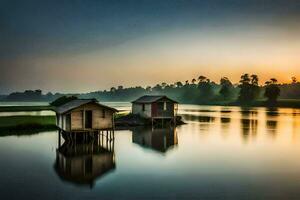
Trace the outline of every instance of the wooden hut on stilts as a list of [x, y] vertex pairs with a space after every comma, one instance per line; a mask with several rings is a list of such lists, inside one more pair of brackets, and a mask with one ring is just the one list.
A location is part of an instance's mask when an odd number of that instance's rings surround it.
[[69, 102], [60, 106], [55, 108], [57, 120], [57, 126], [59, 129], [59, 146], [61, 142], [61, 136], [66, 140], [72, 143], [85, 142], [95, 141], [98, 143], [103, 142], [105, 136], [107, 140], [114, 140], [114, 114], [118, 111], [115, 109], [99, 103], [96, 99], [77, 99]]
[[139, 98], [132, 102], [132, 113], [135, 114], [139, 115], [144, 118], [149, 119], [150, 119], [152, 123], [152, 128], [155, 123], [161, 123], [162, 127], [165, 123], [174, 123], [172, 124], [176, 126], [176, 120], [178, 108], [178, 102], [169, 98], [169, 97], [162, 95], [146, 95]]

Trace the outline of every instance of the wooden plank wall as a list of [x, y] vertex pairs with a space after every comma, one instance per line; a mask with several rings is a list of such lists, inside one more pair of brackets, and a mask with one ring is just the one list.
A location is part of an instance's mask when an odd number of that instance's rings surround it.
[[[72, 113], [72, 130], [79, 130], [84, 128], [84, 119], [83, 121], [84, 113], [87, 110], [92, 110], [93, 115], [92, 116], [92, 128], [95, 129], [108, 129], [113, 127], [113, 122], [112, 118], [113, 116], [113, 112], [105, 107], [101, 107], [92, 103], [91, 104], [87, 104], [79, 107], [73, 110]], [[103, 118], [103, 108], [105, 111], [105, 118]]]

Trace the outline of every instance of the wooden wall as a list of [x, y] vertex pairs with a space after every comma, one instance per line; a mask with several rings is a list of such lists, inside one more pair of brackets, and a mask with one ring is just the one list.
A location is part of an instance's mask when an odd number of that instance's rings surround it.
[[[132, 113], [135, 114], [139, 114], [141, 117], [148, 118], [154, 117], [171, 118], [177, 115], [177, 104], [167, 99], [163, 99], [161, 100], [160, 100], [151, 104], [144, 104], [145, 105], [145, 109], [143, 112], [143, 104], [140, 103], [133, 103], [132, 106]], [[163, 105], [165, 101], [166, 103], [166, 110], [163, 110]]]
[[84, 126], [83, 119], [83, 111], [79, 110], [80, 111], [73, 111], [71, 114], [71, 126], [72, 130], [79, 130], [83, 128], [84, 127], [83, 124]]
[[62, 115], [58, 114], [57, 117], [57, 126], [61, 129], [68, 131], [70, 130], [67, 130], [66, 121], [66, 115]]
[[[88, 130], [84, 128], [85, 126], [85, 119], [84, 121], [85, 115], [85, 111], [87, 110], [91, 110], [92, 112], [92, 129], [109, 129], [113, 128], [113, 111], [104, 107], [97, 105], [94, 103], [90, 103], [81, 106], [75, 109], [68, 113], [66, 113], [62, 115], [57, 115], [58, 119], [57, 120], [57, 126], [65, 131]], [[68, 114], [71, 113], [71, 130], [67, 130], [66, 127], [66, 115]], [[103, 110], [105, 110], [105, 116], [103, 119]]]
[[132, 113], [134, 114], [138, 114], [143, 117], [147, 118], [151, 118], [151, 104], [144, 104], [145, 105], [145, 109], [143, 112], [143, 104], [135, 103], [133, 103], [132, 106]]
[[[104, 107], [102, 107], [93, 103], [91, 103], [79, 107], [73, 110], [71, 114], [72, 124], [72, 130], [79, 130], [84, 129], [84, 123], [85, 111], [88, 110], [92, 110], [92, 129], [108, 129], [113, 128], [113, 112], [110, 110]], [[103, 118], [103, 110], [105, 110], [105, 118]]]

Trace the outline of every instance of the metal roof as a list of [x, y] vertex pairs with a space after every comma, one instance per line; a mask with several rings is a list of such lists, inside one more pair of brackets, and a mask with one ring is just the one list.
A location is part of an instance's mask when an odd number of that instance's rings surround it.
[[177, 102], [176, 101], [171, 99], [164, 95], [145, 95], [141, 97], [132, 102], [133, 103], [150, 103], [155, 102], [161, 99], [165, 98], [175, 103], [179, 103]]
[[65, 113], [83, 105], [90, 103], [93, 103], [105, 108], [106, 108], [115, 112], [117, 112], [117, 109], [100, 104], [97, 100], [93, 99], [75, 99], [77, 100], [73, 100], [67, 103], [62, 105], [55, 108], [56, 113], [61, 114]]

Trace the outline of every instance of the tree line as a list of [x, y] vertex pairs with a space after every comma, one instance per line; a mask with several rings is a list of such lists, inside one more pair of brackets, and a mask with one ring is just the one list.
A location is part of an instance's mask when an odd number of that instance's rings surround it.
[[[259, 100], [263, 100], [267, 103], [272, 105], [277, 103], [278, 98], [285, 99], [300, 99], [300, 84], [295, 77], [292, 77], [292, 82], [287, 84], [279, 84], [276, 78], [272, 78], [263, 84], [259, 85], [259, 77], [254, 74], [243, 74], [240, 78], [240, 82], [233, 84], [228, 77], [222, 77], [218, 83], [217, 83], [202, 75], [196, 78], [182, 82], [180, 81], [170, 84], [164, 82], [153, 86], [141, 87], [143, 86], [132, 87], [126, 88], [122, 86], [113, 87], [108, 90], [98, 91], [80, 94], [67, 94], [68, 95], [74, 95], [80, 98], [95, 98], [101, 101], [131, 101], [143, 95], [166, 95], [182, 103], [205, 104], [227, 104], [231, 103], [242, 104], [251, 104]], [[57, 93], [53, 94], [50, 92], [43, 95], [41, 90], [28, 90], [24, 92], [15, 92], [3, 98], [2, 100], [27, 101], [52, 101], [66, 94]]]
[[292, 78], [292, 82], [288, 84], [278, 84], [277, 78], [272, 78], [261, 85], [259, 85], [259, 77], [254, 74], [243, 74], [240, 78], [239, 83], [233, 84], [228, 77], [222, 77], [218, 83], [213, 82], [208, 78], [202, 75], [198, 77], [184, 82], [178, 81], [172, 84], [168, 84], [164, 82], [156, 85], [152, 87], [148, 86], [144, 88], [139, 86], [138, 87], [124, 88], [123, 86], [113, 87], [108, 91], [101, 91], [84, 94], [83, 96], [89, 98], [96, 98], [101, 99], [104, 101], [130, 101], [142, 95], [148, 94], [149, 95], [166, 95], [183, 103], [208, 104], [224, 104], [233, 103], [245, 105], [252, 104], [258, 100], [264, 100], [271, 105], [276, 104], [278, 98], [295, 99], [300, 99], [300, 84], [295, 77]]

